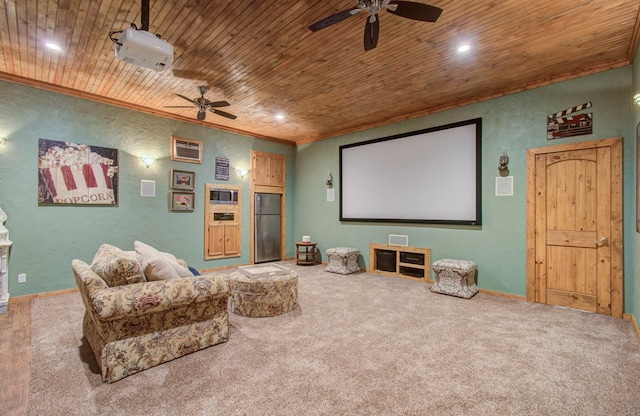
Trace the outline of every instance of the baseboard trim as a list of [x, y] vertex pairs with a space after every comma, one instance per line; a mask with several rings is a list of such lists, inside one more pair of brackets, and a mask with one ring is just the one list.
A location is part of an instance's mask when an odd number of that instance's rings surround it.
[[495, 291], [481, 288], [479, 288], [479, 292], [505, 298], [517, 300], [524, 301], [526, 302], [527, 300], [526, 296], [522, 296], [508, 293]]
[[640, 342], [640, 328], [638, 325], [638, 323], [633, 314], [623, 314], [623, 319], [626, 320], [630, 321], [638, 339]]
[[78, 288], [69, 288], [71, 289], [66, 289], [55, 291], [38, 293], [36, 294], [32, 294], [13, 297], [12, 295], [9, 300], [9, 304], [12, 304], [25, 302], [29, 302], [35, 299], [44, 298], [62, 295], [70, 293], [80, 292]]

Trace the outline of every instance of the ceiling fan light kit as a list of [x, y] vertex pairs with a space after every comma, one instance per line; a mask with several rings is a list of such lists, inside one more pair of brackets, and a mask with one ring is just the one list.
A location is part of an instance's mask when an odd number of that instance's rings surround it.
[[212, 113], [231, 119], [236, 119], [237, 116], [221, 110], [217, 107], [225, 107], [231, 105], [226, 101], [211, 101], [205, 98], [204, 94], [208, 91], [208, 87], [204, 86], [198, 86], [197, 88], [201, 95], [202, 96], [192, 99], [180, 94], [175, 94], [179, 97], [191, 103], [191, 106], [165, 106], [165, 108], [191, 108], [192, 106], [198, 108], [197, 119], [199, 121], [204, 121], [206, 117], [206, 111], [208, 110]]
[[345, 10], [330, 16], [315, 23], [308, 27], [311, 31], [315, 32], [340, 22], [350, 17], [363, 11], [370, 14], [365, 23], [364, 42], [364, 47], [365, 51], [373, 49], [377, 46], [379, 35], [379, 12], [384, 9], [391, 13], [401, 17], [419, 21], [430, 22], [436, 22], [443, 10], [437, 7], [421, 3], [411, 1], [391, 0], [356, 0], [356, 8]]

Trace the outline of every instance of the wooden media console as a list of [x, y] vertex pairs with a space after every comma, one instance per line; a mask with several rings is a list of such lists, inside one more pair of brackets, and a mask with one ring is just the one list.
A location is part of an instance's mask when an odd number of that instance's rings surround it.
[[430, 277], [430, 258], [431, 250], [428, 248], [423, 248], [383, 244], [370, 243], [370, 267], [369, 272], [388, 276], [433, 283]]

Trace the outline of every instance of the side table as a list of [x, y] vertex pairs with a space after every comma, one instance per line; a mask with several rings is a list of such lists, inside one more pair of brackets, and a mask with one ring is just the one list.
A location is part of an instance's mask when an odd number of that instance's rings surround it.
[[298, 265], [314, 265], [316, 262], [316, 247], [317, 243], [313, 242], [296, 242], [296, 261]]

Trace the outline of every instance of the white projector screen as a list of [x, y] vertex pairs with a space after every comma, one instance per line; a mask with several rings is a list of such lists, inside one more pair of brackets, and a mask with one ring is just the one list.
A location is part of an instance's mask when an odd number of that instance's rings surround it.
[[340, 221], [423, 223], [481, 225], [481, 118], [452, 124], [363, 142], [340, 146]]

